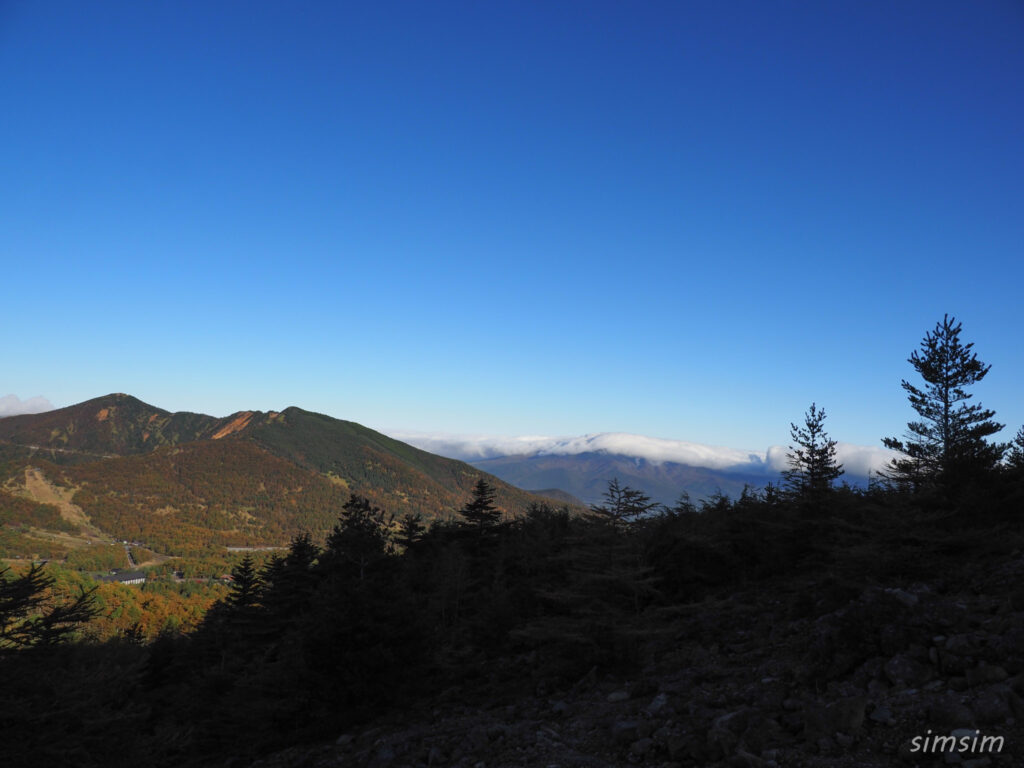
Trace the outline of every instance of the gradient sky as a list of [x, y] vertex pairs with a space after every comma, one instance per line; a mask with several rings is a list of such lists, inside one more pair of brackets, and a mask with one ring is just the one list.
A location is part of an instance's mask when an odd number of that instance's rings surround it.
[[992, 371], [974, 392], [1013, 432], [1024, 422], [1021, 284], [1024, 228], [1024, 4], [1016, 0], [789, 2], [283, 3], [241, 2], [0, 2], [0, 260], [3, 282], [0, 395], [45, 396], [57, 407], [120, 390], [167, 409], [213, 413], [300, 406], [386, 430], [561, 435], [618, 431], [745, 448], [781, 443], [812, 401], [826, 408], [831, 436], [867, 446], [901, 432], [912, 415], [899, 381], [914, 374], [906, 359], [945, 312], [955, 315]]

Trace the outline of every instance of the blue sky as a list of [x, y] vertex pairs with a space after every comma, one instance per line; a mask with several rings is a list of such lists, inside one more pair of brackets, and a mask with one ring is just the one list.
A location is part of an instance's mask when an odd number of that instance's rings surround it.
[[57, 407], [119, 390], [165, 408], [214, 413], [298, 405], [379, 428], [461, 433], [566, 435], [618, 431], [745, 448], [781, 443], [812, 401], [825, 407], [832, 437], [865, 446], [901, 432], [912, 414], [900, 386], [910, 353], [946, 311], [957, 316], [992, 373], [973, 391], [1013, 432], [1024, 421], [1021, 292], [1024, 209], [1024, 5], [1014, 0], [974, 2], [422, 3], [0, 2], [0, 256], [4, 285], [0, 395], [45, 396]]

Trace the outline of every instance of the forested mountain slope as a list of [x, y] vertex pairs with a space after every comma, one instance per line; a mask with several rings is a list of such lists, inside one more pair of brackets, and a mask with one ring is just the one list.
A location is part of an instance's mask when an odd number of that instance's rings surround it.
[[[466, 501], [476, 480], [484, 475], [496, 490], [496, 502], [509, 516], [521, 513], [536, 498], [465, 463], [432, 455], [360, 425], [293, 407], [280, 412], [241, 411], [224, 418], [192, 413], [171, 413], [124, 394], [114, 394], [46, 413], [0, 419], [0, 556], [60, 557], [74, 546], [106, 537], [141, 542], [162, 554], [192, 556], [215, 547], [284, 545], [305, 530], [320, 538], [332, 527], [344, 502], [355, 492], [396, 517], [417, 513], [426, 520], [451, 518]], [[32, 490], [30, 479], [53, 490], [45, 499]], [[61, 499], [61, 509], [54, 505], [50, 496]]]

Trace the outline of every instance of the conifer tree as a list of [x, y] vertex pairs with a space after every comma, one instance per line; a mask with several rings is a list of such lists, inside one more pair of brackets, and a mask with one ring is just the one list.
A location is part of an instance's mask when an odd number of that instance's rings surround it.
[[683, 516], [695, 514], [697, 510], [688, 492], [684, 490], [680, 493], [679, 497], [673, 506], [669, 509], [669, 513], [676, 516]]
[[1013, 469], [1024, 469], [1024, 425], [1018, 431], [1009, 447], [1009, 450], [1006, 456], [1006, 464]]
[[659, 507], [658, 503], [652, 501], [650, 497], [641, 491], [625, 486], [620, 486], [618, 479], [614, 478], [608, 485], [608, 489], [604, 494], [604, 503], [597, 505], [591, 505], [590, 509], [594, 514], [607, 519], [616, 525], [626, 525], [637, 520], [649, 512]]
[[834, 481], [843, 474], [843, 466], [836, 461], [836, 441], [829, 438], [824, 429], [825, 409], [818, 409], [813, 402], [805, 416], [804, 426], [800, 427], [791, 423], [791, 438], [794, 444], [790, 446], [787, 455], [788, 467], [783, 473], [783, 480], [786, 490], [794, 496], [818, 499], [831, 488]]
[[232, 580], [230, 593], [225, 600], [227, 604], [236, 609], [247, 609], [255, 604], [258, 597], [261, 580], [256, 570], [251, 554], [246, 554], [240, 563], [233, 568], [231, 572]]
[[51, 606], [47, 595], [54, 584], [54, 579], [45, 573], [42, 565], [32, 564], [28, 571], [19, 576], [9, 577], [10, 568], [0, 569], [0, 652], [13, 649], [52, 644], [65, 640], [79, 625], [88, 621], [97, 614], [94, 595], [95, 589], [81, 591], [73, 601]]
[[361, 582], [366, 576], [368, 568], [393, 552], [389, 530], [392, 520], [382, 509], [374, 506], [364, 497], [353, 494], [343, 507], [342, 513], [327, 541], [327, 549], [325, 553], [325, 565], [327, 569], [337, 573], [348, 573]]
[[398, 544], [405, 550], [421, 539], [425, 531], [425, 527], [423, 523], [423, 518], [421, 513], [408, 513], [403, 516], [399, 522], [399, 532], [396, 538]]
[[481, 528], [492, 526], [498, 523], [502, 513], [493, 503], [496, 495], [494, 489], [481, 477], [474, 486], [471, 500], [460, 510], [460, 514], [469, 525]]
[[938, 482], [950, 490], [970, 477], [996, 467], [1007, 446], [989, 443], [987, 438], [999, 432], [1004, 426], [992, 420], [996, 412], [966, 402], [973, 397], [965, 389], [983, 380], [992, 367], [979, 361], [971, 343], [963, 344], [960, 339], [962, 324], [946, 314], [932, 332], [927, 333], [921, 343], [908, 360], [924, 381], [924, 388], [920, 388], [903, 379], [902, 385], [921, 420], [909, 422], [905, 439], [884, 438], [882, 443], [904, 455], [891, 461], [886, 477], [917, 488], [925, 483]]
[[307, 607], [316, 587], [318, 574], [312, 569], [321, 551], [312, 543], [309, 533], [304, 533], [291, 540], [288, 552], [284, 557], [277, 556], [271, 559], [261, 572], [262, 587], [260, 591], [260, 601], [268, 634], [282, 634]]

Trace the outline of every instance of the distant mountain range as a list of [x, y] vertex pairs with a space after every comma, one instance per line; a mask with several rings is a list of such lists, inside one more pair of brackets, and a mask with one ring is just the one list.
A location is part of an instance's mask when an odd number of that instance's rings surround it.
[[291, 407], [279, 412], [241, 411], [224, 418], [185, 412], [171, 413], [124, 394], [114, 394], [40, 414], [0, 417], [0, 556], [65, 549], [113, 539], [137, 541], [162, 554], [185, 555], [228, 546], [282, 545], [305, 530], [319, 537], [331, 529], [350, 494], [358, 493], [396, 516], [418, 512], [427, 520], [454, 516], [470, 497], [471, 488], [482, 475], [496, 488], [496, 505], [515, 515], [541, 499], [463, 462], [434, 455], [355, 423]]
[[764, 487], [769, 481], [778, 482], [777, 473], [730, 472], [670, 462], [655, 462], [639, 457], [601, 453], [584, 453], [571, 455], [557, 455], [507, 456], [476, 461], [471, 465], [519, 487], [550, 487], [562, 489], [587, 504], [599, 503], [611, 479], [647, 493], [653, 500], [671, 506], [684, 490], [695, 501], [709, 497], [719, 492], [736, 498], [747, 484], [753, 488]]
[[[773, 446], [762, 453], [623, 433], [602, 433], [569, 438], [525, 437], [472, 437], [398, 432], [395, 436], [440, 455], [458, 458], [521, 488], [558, 488], [588, 504], [600, 503], [611, 479], [642, 491], [661, 504], [673, 505], [685, 491], [695, 502], [719, 493], [735, 498], [747, 487], [759, 488], [781, 481], [781, 470], [787, 466], [787, 447]], [[870, 472], [882, 468], [892, 454], [884, 449], [839, 443], [838, 456], [846, 471], [841, 480], [856, 486], [866, 486]]]
[[[397, 517], [417, 512], [427, 520], [452, 517], [465, 504], [477, 479], [483, 475], [496, 489], [498, 506], [515, 515], [536, 501], [580, 507], [601, 501], [610, 479], [644, 491], [661, 504], [672, 505], [684, 490], [696, 501], [719, 492], [735, 497], [748, 485], [757, 488], [779, 479], [779, 469], [785, 465], [785, 448], [774, 447], [760, 453], [624, 434], [601, 434], [565, 439], [537, 438], [472, 439], [402, 434], [390, 437], [355, 423], [291, 407], [279, 412], [240, 411], [226, 417], [163, 410], [125, 394], [113, 394], [64, 408], [0, 418], [0, 555], [51, 553], [118, 540], [135, 541], [163, 555], [190, 555], [227, 547], [280, 546], [305, 530], [321, 537], [334, 525], [345, 501], [356, 492]], [[850, 484], [865, 484], [868, 470], [886, 459], [885, 451], [839, 445]]]

